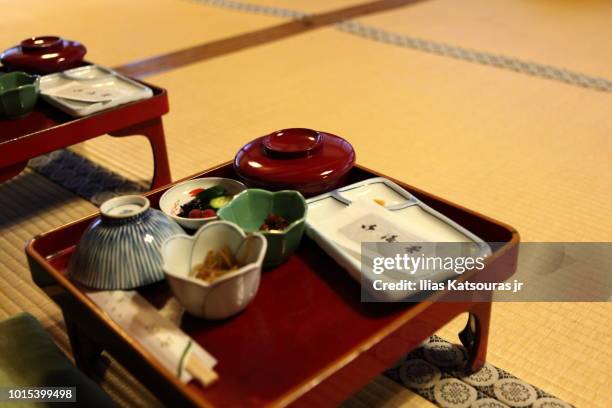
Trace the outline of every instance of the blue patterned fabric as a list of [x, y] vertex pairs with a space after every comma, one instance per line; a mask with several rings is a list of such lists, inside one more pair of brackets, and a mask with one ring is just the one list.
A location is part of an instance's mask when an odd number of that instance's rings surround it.
[[146, 186], [140, 184], [127, 179], [119, 174], [115, 173], [68, 149], [61, 149], [29, 160], [29, 167], [58, 184], [98, 206], [107, 200], [117, 196], [140, 193], [147, 190]]

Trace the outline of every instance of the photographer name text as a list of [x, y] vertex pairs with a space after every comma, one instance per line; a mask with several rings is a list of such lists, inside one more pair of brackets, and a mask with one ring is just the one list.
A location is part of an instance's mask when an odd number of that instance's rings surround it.
[[430, 280], [424, 279], [419, 281], [407, 280], [403, 280], [392, 282], [386, 282], [382, 280], [377, 280], [373, 281], [373, 288], [378, 291], [437, 291], [441, 290], [458, 291], [510, 291], [514, 293], [520, 291], [523, 287], [523, 282], [516, 280], [509, 282], [475, 282], [455, 280], [450, 280], [443, 282], [437, 282]]

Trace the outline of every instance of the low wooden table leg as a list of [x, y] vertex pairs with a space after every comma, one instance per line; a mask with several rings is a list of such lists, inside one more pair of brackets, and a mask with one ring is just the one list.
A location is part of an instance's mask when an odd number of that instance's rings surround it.
[[462, 343], [466, 348], [469, 354], [468, 369], [471, 373], [477, 371], [484, 365], [486, 359], [491, 312], [492, 302], [477, 302], [470, 311], [466, 327], [459, 333], [459, 337]]
[[171, 177], [164, 132], [162, 118], [158, 118], [146, 123], [150, 124], [142, 130], [142, 134], [148, 138], [152, 149], [154, 162], [154, 173], [151, 185], [152, 189], [171, 183]]
[[142, 135], [148, 139], [152, 149], [154, 165], [154, 172], [151, 184], [151, 190], [167, 184], [171, 183], [171, 177], [164, 132], [162, 118], [160, 117], [110, 133], [113, 136], [119, 136]]
[[77, 325], [68, 318], [64, 312], [64, 318], [76, 366], [89, 377], [96, 377], [96, 367], [101, 355], [103, 348], [98, 345], [81, 332]]

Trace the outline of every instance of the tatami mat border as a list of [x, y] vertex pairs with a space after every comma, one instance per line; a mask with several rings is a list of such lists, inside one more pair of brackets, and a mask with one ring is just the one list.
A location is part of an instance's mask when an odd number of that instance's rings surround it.
[[119, 71], [128, 76], [142, 78], [201, 61], [241, 50], [295, 35], [350, 19], [407, 5], [426, 0], [380, 0], [368, 2], [344, 8], [316, 14], [283, 8], [234, 1], [206, 0], [192, 0], [198, 3], [232, 9], [243, 12], [288, 18], [293, 21], [271, 27], [195, 46], [115, 67]]
[[[612, 81], [602, 78], [546, 64], [528, 61], [518, 58], [481, 51], [396, 33], [354, 21], [345, 21], [356, 16], [347, 13], [334, 25], [341, 31], [379, 42], [461, 60], [468, 62], [495, 67], [520, 73], [604, 92], [612, 92]], [[293, 19], [299, 19], [310, 18], [308, 13], [290, 9], [230, 0], [193, 0], [204, 5], [221, 7], [248, 13], [264, 14]], [[314, 28], [320, 27], [322, 24], [309, 27]], [[382, 11], [382, 9], [376, 9], [372, 11]]]

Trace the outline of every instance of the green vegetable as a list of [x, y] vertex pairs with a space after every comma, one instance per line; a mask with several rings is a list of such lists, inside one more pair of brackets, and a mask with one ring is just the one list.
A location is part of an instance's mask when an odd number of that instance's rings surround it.
[[221, 186], [216, 185], [208, 188], [201, 192], [197, 194], [196, 198], [203, 203], [207, 203], [214, 198], [223, 196], [227, 195], [227, 191]]
[[225, 206], [226, 205], [231, 201], [232, 197], [230, 196], [224, 195], [226, 196], [222, 196], [214, 198], [210, 200], [210, 206], [214, 209], [218, 209]]

